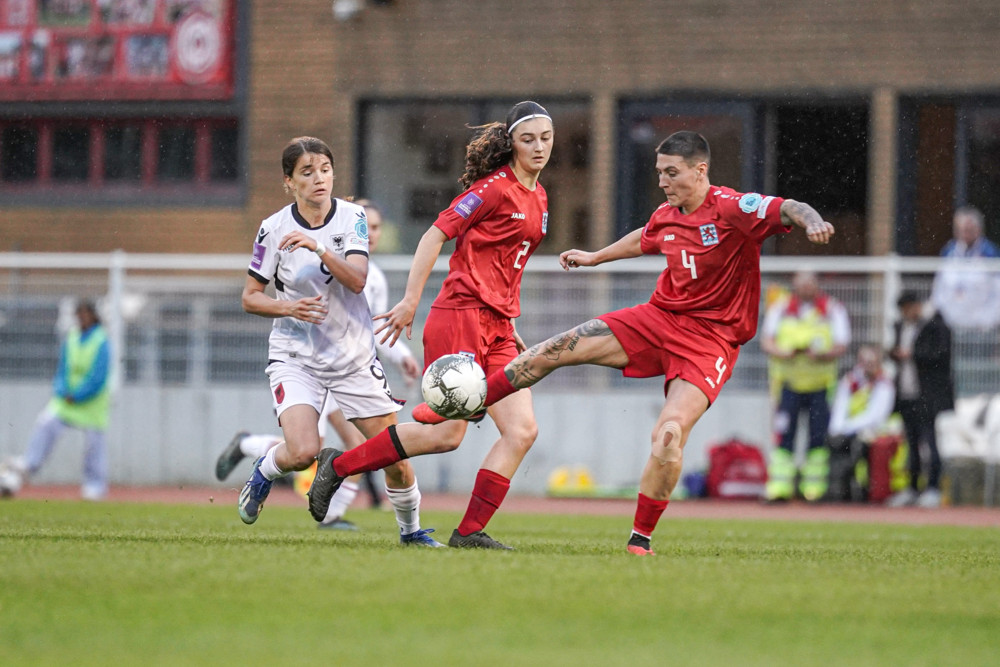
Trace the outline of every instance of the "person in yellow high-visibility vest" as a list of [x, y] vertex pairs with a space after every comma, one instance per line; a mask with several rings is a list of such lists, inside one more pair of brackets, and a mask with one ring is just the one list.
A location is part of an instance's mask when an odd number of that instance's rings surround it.
[[107, 335], [102, 325], [95, 305], [88, 301], [81, 301], [74, 312], [79, 326], [70, 329], [62, 345], [59, 362], [53, 384], [53, 396], [38, 418], [25, 454], [13, 467], [26, 479], [38, 471], [51, 452], [58, 437], [68, 428], [83, 430], [85, 443], [81, 492], [85, 500], [100, 500], [106, 496], [108, 489], [107, 474], [106, 432], [110, 407], [109, 385], [110, 349]]
[[[829, 428], [830, 446], [850, 455], [850, 465], [842, 468], [840, 474], [853, 475], [858, 462], [866, 459], [867, 448], [877, 437], [889, 430], [889, 421], [894, 408], [896, 392], [893, 382], [883, 371], [881, 349], [871, 345], [863, 345], [858, 349], [856, 365], [839, 380], [832, 408]], [[831, 493], [836, 500], [845, 500], [849, 494], [843, 492], [850, 483], [848, 479], [835, 479]]]
[[769, 357], [769, 369], [777, 395], [777, 407], [774, 418], [775, 448], [771, 453], [768, 470], [767, 499], [772, 500], [790, 500], [795, 496], [797, 471], [794, 451], [799, 413], [807, 410], [809, 421], [808, 452], [798, 488], [800, 495], [808, 501], [818, 501], [826, 494], [829, 466], [829, 454], [825, 442], [830, 417], [829, 398], [837, 381], [838, 361], [850, 342], [850, 326], [846, 310], [840, 302], [819, 290], [818, 278], [814, 272], [803, 271], [794, 274], [791, 295], [777, 301], [767, 310], [761, 332], [761, 348]]

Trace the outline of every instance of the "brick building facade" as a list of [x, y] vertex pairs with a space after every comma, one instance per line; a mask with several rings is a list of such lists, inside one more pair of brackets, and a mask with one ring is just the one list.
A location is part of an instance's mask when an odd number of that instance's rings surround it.
[[[179, 186], [166, 196], [140, 191], [101, 199], [88, 192], [67, 195], [58, 180], [33, 189], [0, 181], [0, 251], [245, 252], [261, 219], [288, 202], [281, 189], [280, 152], [288, 138], [308, 133], [328, 140], [337, 159], [335, 193], [379, 196], [400, 227], [425, 228], [430, 208], [451, 196], [460, 172], [466, 122], [502, 119], [498, 110], [527, 97], [565, 110], [556, 120], [558, 164], [553, 165], [553, 251], [572, 243], [596, 246], [645, 221], [655, 189], [650, 148], [661, 133], [689, 118], [710, 137], [728, 186], [769, 191], [813, 203], [844, 229], [833, 252], [931, 254], [950, 236], [950, 212], [956, 204], [971, 202], [986, 210], [993, 238], [1000, 215], [1000, 177], [1000, 12], [990, 0], [868, 0], [847, 4], [810, 0], [749, 3], [732, 0], [596, 0], [487, 3], [441, 0], [367, 1], [347, 20], [336, 19], [329, 0], [236, 3], [234, 95], [217, 102], [41, 102], [28, 98], [0, 104], [0, 127], [45, 116], [68, 122], [81, 114], [224, 118], [238, 127], [236, 179], [220, 197]], [[414, 176], [402, 143], [379, 147], [379, 134], [391, 130], [416, 137], [419, 165], [434, 177], [407, 189], [406, 202], [397, 201], [395, 185]], [[837, 207], [840, 189], [852, 191], [852, 206]], [[854, 156], [849, 173], [841, 169], [840, 150]], [[807, 171], [811, 162], [823, 165], [822, 178]], [[396, 249], [406, 252], [414, 231]], [[448, 146], [434, 153], [439, 136]], [[788, 244], [774, 251], [800, 250]]]

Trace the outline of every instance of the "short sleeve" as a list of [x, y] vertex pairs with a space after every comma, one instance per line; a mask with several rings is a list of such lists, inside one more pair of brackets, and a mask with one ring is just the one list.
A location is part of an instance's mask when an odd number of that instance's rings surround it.
[[345, 235], [344, 250], [344, 256], [360, 253], [367, 256], [369, 251], [369, 242], [367, 220], [366, 215], [363, 208], [358, 207], [359, 211]]
[[657, 222], [657, 214], [661, 209], [657, 209], [650, 218], [643, 229], [640, 239], [640, 249], [643, 254], [650, 255], [662, 254], [661, 248], [658, 239], [663, 225]]
[[491, 212], [495, 209], [502, 196], [502, 190], [496, 187], [490, 188], [488, 183], [479, 182], [471, 188], [457, 197], [446, 210], [442, 211], [434, 222], [434, 226], [441, 230], [450, 240], [463, 233], [478, 222], [488, 217]]
[[277, 240], [276, 236], [269, 227], [266, 220], [261, 225], [254, 242], [248, 273], [258, 281], [265, 285], [269, 284], [271, 276], [275, 275], [278, 259]]
[[780, 209], [785, 199], [773, 196], [764, 196], [757, 193], [745, 193], [732, 198], [720, 199], [720, 207], [726, 220], [748, 237], [759, 242], [773, 235], [790, 231], [781, 221]]

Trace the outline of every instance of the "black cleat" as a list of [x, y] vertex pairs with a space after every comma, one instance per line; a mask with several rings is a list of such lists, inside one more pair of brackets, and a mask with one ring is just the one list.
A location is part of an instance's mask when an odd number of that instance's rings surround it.
[[310, 514], [316, 522], [322, 522], [325, 518], [334, 494], [346, 478], [338, 476], [333, 468], [333, 461], [345, 452], [332, 448], [323, 448], [317, 457], [317, 470], [311, 486], [307, 493]]
[[244, 438], [250, 434], [245, 431], [239, 431], [233, 438], [217, 459], [215, 472], [216, 478], [220, 481], [224, 481], [238, 464], [245, 456], [240, 448], [240, 444]]
[[513, 548], [496, 541], [483, 531], [477, 531], [465, 536], [461, 535], [456, 528], [449, 539], [448, 546], [456, 548], [475, 548], [505, 550], [513, 550]]

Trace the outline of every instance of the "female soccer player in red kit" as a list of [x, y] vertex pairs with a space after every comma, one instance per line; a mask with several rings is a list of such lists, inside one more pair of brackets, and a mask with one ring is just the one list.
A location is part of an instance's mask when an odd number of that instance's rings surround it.
[[[548, 198], [538, 179], [552, 152], [553, 121], [542, 105], [527, 101], [518, 103], [508, 112], [505, 123], [483, 125], [467, 149], [465, 173], [460, 180], [465, 189], [425, 232], [415, 252], [403, 299], [387, 313], [374, 316], [386, 322], [375, 331], [376, 337], [393, 344], [405, 329], [408, 338], [422, 291], [446, 240], [456, 239], [447, 276], [426, 320], [423, 335], [425, 365], [446, 354], [460, 353], [472, 356], [488, 372], [500, 370], [525, 347], [512, 322], [520, 313], [520, 290], [523, 267], [547, 234]], [[450, 547], [507, 548], [482, 531], [504, 499], [512, 477], [536, 438], [537, 428], [530, 393], [522, 391], [488, 410], [501, 435], [479, 469], [466, 514], [449, 540]], [[407, 435], [407, 455], [455, 450], [465, 435], [467, 421], [450, 421], [434, 427], [409, 425], [397, 434], [412, 429], [427, 441], [427, 448]], [[358, 456], [347, 453], [337, 458], [338, 471], [359, 464], [371, 464], [364, 449]], [[413, 416], [418, 421], [443, 422], [424, 405]], [[392, 457], [399, 456], [388, 435], [381, 447]]]
[[[708, 179], [710, 152], [708, 142], [698, 133], [683, 131], [671, 135], [657, 147], [656, 173], [668, 201], [655, 211], [647, 224], [597, 252], [567, 250], [559, 258], [566, 270], [647, 254], [664, 254], [667, 263], [649, 302], [600, 316], [524, 351], [501, 371], [489, 373], [487, 407], [518, 393], [560, 367], [589, 364], [618, 368], [628, 377], [665, 376], [665, 403], [652, 432], [651, 452], [640, 478], [639, 495], [628, 550], [636, 555], [653, 555], [649, 540], [680, 476], [684, 445], [692, 428], [730, 377], [741, 346], [756, 333], [760, 294], [760, 246], [768, 236], [789, 231], [793, 224], [803, 229], [811, 243], [827, 244], [835, 229], [808, 204], [711, 185]], [[420, 454], [418, 440], [411, 451], [409, 424], [400, 425], [396, 441], [401, 456]], [[328, 487], [334, 490], [344, 471], [333, 469]], [[323, 451], [319, 460], [331, 460]]]

